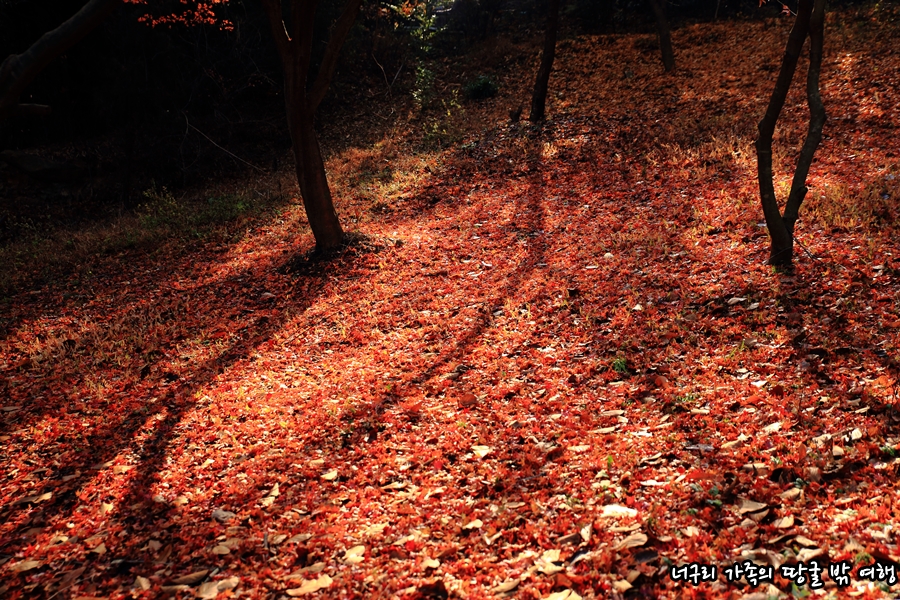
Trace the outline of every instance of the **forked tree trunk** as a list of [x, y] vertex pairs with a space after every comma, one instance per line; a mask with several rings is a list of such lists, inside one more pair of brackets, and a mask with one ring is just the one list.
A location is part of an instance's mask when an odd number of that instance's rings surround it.
[[[794, 26], [790, 33], [781, 67], [766, 113], [758, 125], [759, 133], [756, 143], [760, 197], [771, 242], [769, 264], [785, 266], [792, 263], [793, 255], [794, 227], [799, 215], [799, 210], [807, 192], [806, 180], [816, 150], [821, 140], [826, 116], [819, 89], [819, 82], [823, 49], [825, 0], [800, 0]], [[784, 105], [806, 37], [810, 37], [810, 60], [807, 78], [807, 97], [810, 113], [808, 132], [797, 163], [790, 192], [782, 215], [773, 184], [772, 152], [772, 142], [776, 125]]]
[[54, 59], [62, 54], [83, 38], [106, 18], [120, 1], [118, 0], [91, 0], [74, 15], [52, 31], [46, 33], [22, 54], [8, 56], [0, 66], [0, 121], [14, 115], [29, 114], [47, 114], [50, 110], [48, 106], [29, 104], [19, 104], [19, 97], [38, 74]]
[[653, 11], [657, 29], [662, 61], [666, 72], [672, 72], [675, 68], [675, 59], [671, 39], [670, 27], [665, 12], [665, 6], [666, 0], [648, 0]]
[[332, 29], [318, 73], [313, 81], [310, 77], [314, 23], [317, 0], [290, 0], [290, 23], [285, 22], [281, 0], [262, 0], [281, 60], [284, 71], [286, 111], [299, 187], [309, 223], [316, 241], [316, 251], [326, 252], [338, 247], [343, 242], [344, 234], [335, 210], [320, 148], [314, 127], [314, 115], [326, 93], [336, 67], [340, 50], [359, 12], [362, 0], [349, 0], [344, 10]]
[[533, 122], [543, 120], [545, 116], [546, 100], [549, 85], [549, 81], [555, 56], [555, 51], [558, 27], [558, 20], [560, 0], [550, 0], [545, 36], [544, 47], [542, 52], [541, 61], [534, 87], [529, 120]]

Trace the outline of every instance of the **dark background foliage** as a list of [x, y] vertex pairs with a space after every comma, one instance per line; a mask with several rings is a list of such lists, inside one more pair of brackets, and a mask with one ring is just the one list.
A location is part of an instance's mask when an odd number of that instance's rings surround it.
[[[284, 125], [280, 69], [261, 4], [252, 0], [235, 0], [216, 6], [217, 16], [233, 24], [233, 29], [177, 24], [151, 27], [139, 19], [152, 9], [152, 17], [186, 10], [180, 2], [168, 0], [147, 5], [122, 4], [104, 24], [54, 62], [29, 86], [26, 101], [51, 105], [50, 117], [16, 119], [0, 125], [0, 151], [66, 145], [67, 159], [76, 158], [93, 173], [121, 173], [111, 197], [129, 202], [150, 182], [175, 187], [228, 173], [237, 163], [212, 142], [226, 148], [240, 148], [242, 158], [263, 169], [276, 165], [290, 144]], [[495, 35], [537, 40], [542, 30], [546, 0], [455, 0], [441, 4], [429, 3], [416, 12], [407, 9], [416, 6], [368, 2], [342, 52], [341, 64], [319, 120], [330, 119], [337, 107], [351, 111], [368, 87], [390, 83], [394, 93], [410, 93], [415, 85], [415, 64], [424, 58], [458, 57], [476, 44]], [[57, 26], [83, 6], [83, 0], [1, 0], [0, 5], [0, 57], [23, 51], [45, 32]], [[653, 31], [653, 22], [644, 0], [572, 0], [564, 6], [563, 28], [571, 35], [583, 32]], [[673, 27], [699, 20], [769, 16], [781, 9], [778, 4], [760, 9], [754, 0], [682, 0], [667, 7]], [[318, 12], [316, 52], [319, 57], [327, 39], [328, 25], [342, 10], [341, 0], [324, 0]]]

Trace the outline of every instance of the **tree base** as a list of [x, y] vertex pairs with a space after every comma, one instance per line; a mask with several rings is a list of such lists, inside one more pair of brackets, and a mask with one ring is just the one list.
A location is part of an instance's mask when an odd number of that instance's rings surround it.
[[790, 268], [793, 263], [793, 247], [777, 248], [772, 247], [770, 250], [770, 255], [767, 264], [779, 268]]
[[315, 248], [293, 256], [277, 270], [281, 273], [307, 276], [322, 274], [328, 266], [341, 262], [345, 259], [382, 251], [390, 247], [399, 247], [403, 245], [403, 240], [376, 236], [353, 231], [345, 233], [341, 244], [331, 249], [325, 250]]

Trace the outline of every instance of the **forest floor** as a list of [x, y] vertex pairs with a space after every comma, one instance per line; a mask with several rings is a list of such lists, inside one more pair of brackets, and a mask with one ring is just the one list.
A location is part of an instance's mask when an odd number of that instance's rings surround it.
[[[450, 109], [443, 126], [428, 131], [444, 148], [412, 151], [403, 140], [423, 132], [417, 116], [371, 145], [335, 149], [328, 163], [341, 217], [364, 236], [329, 263], [303, 263], [291, 258], [313, 245], [297, 200], [253, 212], [228, 203], [228, 219], [212, 230], [108, 246], [66, 278], [35, 286], [5, 299], [0, 334], [0, 593], [5, 598], [293, 597], [633, 598], [897, 597], [888, 571], [900, 558], [898, 543], [900, 422], [897, 400], [900, 347], [900, 250], [898, 243], [900, 84], [900, 12], [871, 8], [829, 16], [823, 88], [829, 118], [797, 232], [796, 270], [784, 274], [767, 267], [768, 240], [757, 198], [753, 139], [777, 70], [790, 20], [693, 25], [674, 31], [679, 71], [665, 76], [647, 36], [582, 36], [561, 42], [546, 124], [510, 123], [506, 112], [525, 96], [537, 56], [505, 74], [499, 97]], [[805, 100], [796, 81], [775, 143], [777, 187], [783, 194], [804, 132]], [[144, 225], [180, 226], [179, 200], [160, 192], [139, 217]], [[674, 581], [670, 569], [691, 563], [718, 567], [713, 582]], [[813, 561], [823, 568], [821, 590], [784, 576]], [[760, 566], [730, 583], [731, 565], [749, 560]], [[241, 203], [263, 195], [263, 182], [248, 182]], [[772, 581], [747, 583], [772, 567]], [[227, 197], [210, 191], [210, 207]]]

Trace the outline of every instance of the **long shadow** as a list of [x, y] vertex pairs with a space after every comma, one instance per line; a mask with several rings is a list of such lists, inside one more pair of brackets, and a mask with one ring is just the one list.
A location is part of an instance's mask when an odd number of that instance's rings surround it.
[[[548, 246], [545, 236], [543, 178], [538, 174], [529, 179], [527, 190], [522, 192], [516, 206], [521, 215], [516, 228], [528, 241], [524, 257], [500, 287], [494, 287], [488, 295], [478, 300], [482, 307], [474, 320], [458, 338], [437, 357], [429, 361], [427, 366], [414, 373], [398, 374], [406, 380], [421, 385], [438, 376], [449, 363], [463, 361], [472, 348], [492, 325], [493, 311], [514, 295], [541, 265]], [[180, 513], [174, 508], [148, 499], [146, 490], [156, 480], [155, 476], [164, 466], [164, 461], [172, 455], [171, 449], [167, 452], [169, 436], [183, 415], [195, 403], [183, 401], [165, 419], [142, 450], [143, 461], [137, 469], [128, 492], [118, 503], [124, 506], [133, 501], [139, 505], [117, 512], [115, 520], [135, 535], [146, 535], [146, 514], [148, 510], [156, 523], [167, 519], [172, 523], [194, 518]], [[251, 484], [232, 489], [218, 500], [221, 506], [239, 513], [227, 524], [237, 530], [250, 519], [258, 523], [252, 529], [252, 544], [246, 543], [239, 552], [243, 573], [252, 565], [263, 566], [277, 554], [266, 549], [266, 537], [261, 537], [260, 530], [285, 525], [280, 519], [257, 508], [260, 498], [255, 485]], [[167, 544], [187, 543], [196, 546], [197, 535], [214, 537], [225, 527], [209, 520], [205, 523], [185, 523], [185, 531], [174, 530], [161, 536]], [[336, 444], [353, 444], [354, 440], [340, 440], [335, 431], [317, 431], [299, 448], [291, 448], [291, 456], [317, 457], [317, 450], [327, 451]], [[312, 522], [327, 522], [328, 509], [337, 493], [305, 491], [296, 503], [314, 514], [308, 518]], [[292, 476], [298, 469], [297, 458], [266, 460], [266, 471], [274, 482], [311, 476], [307, 473]], [[385, 412], [394, 407], [397, 397], [389, 393], [381, 393], [367, 406], [361, 407], [372, 429], [376, 429]], [[299, 550], [296, 559], [291, 559], [295, 567], [302, 567], [314, 562], [324, 548], [315, 538]], [[144, 573], [154, 562], [148, 558], [125, 559], [118, 557], [120, 568]], [[191, 387], [185, 393], [202, 387], [206, 382], [191, 381]]]
[[[114, 499], [118, 510], [108, 520], [132, 538], [147, 541], [157, 526], [168, 538], [184, 545], [193, 559], [200, 560], [200, 550], [224, 531], [205, 514], [181, 513], [174, 506], [146, 497], [153, 484], [165, 483], [160, 475], [169, 459], [177, 459], [181, 450], [172, 443], [187, 413], [203, 404], [197, 397], [222, 372], [235, 369], [243, 359], [271, 340], [293, 315], [307, 310], [319, 298], [324, 278], [333, 275], [347, 280], [355, 266], [352, 260], [327, 272], [301, 278], [305, 290], [285, 279], [279, 285], [275, 299], [261, 299], [264, 289], [252, 283], [258, 272], [248, 268], [229, 278], [198, 286], [185, 300], [197, 304], [199, 312], [210, 296], [222, 307], [267, 313], [223, 329], [232, 338], [216, 355], [186, 369], [177, 367], [178, 344], [164, 349], [168, 355], [156, 357], [150, 371], [155, 383], [139, 380], [129, 388], [110, 393], [127, 405], [104, 407], [114, 418], [84, 438], [84, 448], [72, 454], [53, 476], [70, 474], [76, 462], [83, 468], [98, 466], [97, 472], [59, 485], [49, 483], [34, 491], [54, 490], [54, 497], [4, 526], [3, 553], [21, 552], [28, 545], [22, 530], [59, 517], [74, 507], [87, 484], [105, 477], [110, 468], [102, 465], [120, 456], [132, 466], [124, 493]], [[703, 314], [704, 322], [686, 328], [693, 333], [710, 336], [730, 310], [726, 301], [690, 282], [677, 280], [676, 272], [642, 271], [640, 260], [676, 260], [667, 255], [685, 253], [702, 264], [715, 262], [702, 250], [685, 247], [675, 234], [659, 226], [635, 221], [635, 213], [653, 214], [655, 197], [637, 180], [635, 165], [619, 162], [615, 168], [579, 174], [597, 193], [600, 208], [571, 220], [577, 225], [596, 220], [596, 227], [618, 227], [615, 233], [597, 237], [619, 245], [610, 249], [635, 259], [634, 264], [615, 263], [618, 267], [556, 273], [561, 287], [571, 285], [574, 292], [588, 297], [597, 277], [617, 275], [620, 286], [607, 297], [585, 299], [583, 304], [599, 312], [591, 321], [599, 330], [587, 335], [604, 343], [600, 351], [615, 351], [618, 345], [617, 332], [604, 333], [600, 328], [613, 322], [613, 311], [630, 298], [628, 288], [670, 291], [688, 308]], [[491, 329], [495, 311], [510, 299], [534, 301], [535, 297], [521, 292], [540, 269], [554, 270], [552, 237], [566, 225], [565, 220], [554, 222], [551, 202], [561, 202], [561, 197], [548, 198], [555, 167], [542, 157], [543, 137], [536, 133], [527, 149], [526, 158], [510, 166], [523, 186], [514, 202], [515, 220], [498, 239], [482, 243], [494, 251], [515, 248], [515, 240], [528, 241], [518, 266], [478, 286], [489, 289], [484, 296], [471, 298], [480, 307], [475, 315], [435, 358], [426, 358], [424, 366], [393, 373], [394, 378], [420, 386], [436, 380], [451, 363], [464, 362]], [[353, 438], [342, 440], [335, 426], [312, 435], [296, 452], [302, 458], [286, 457], [266, 463], [267, 473], [280, 476], [297, 471], [296, 465], [318, 450], [326, 451], [358, 442]], [[118, 550], [103, 556], [90, 556], [85, 562], [116, 576], [150, 573], [155, 560]], [[438, 210], [453, 217], [457, 224], [481, 220], [482, 213], [465, 214], [468, 205], [449, 206], [446, 199], [425, 196], [394, 219], [413, 222]], [[310, 520], [326, 524], [348, 491], [312, 492], [301, 498], [311, 511]], [[3, 433], [18, 436], [11, 428], [28, 429], [65, 404], [65, 399], [42, 399], [41, 411], [27, 412], [25, 420], [5, 420]], [[374, 430], [399, 400], [398, 395], [382, 391], [363, 408]], [[260, 498], [252, 485], [239, 485], [216, 500], [222, 507], [255, 506]], [[818, 306], [811, 295], [796, 299], [796, 287], [781, 292], [780, 301], [799, 307], [811, 306], [810, 318], [825, 318], [827, 307]], [[264, 567], [271, 556], [264, 537], [253, 549], [237, 556]], [[659, 235], [664, 248], [644, 256], [637, 252], [640, 236]], [[251, 507], [235, 522], [272, 524], [276, 518]], [[211, 308], [195, 325], [207, 329], [219, 323], [220, 313]], [[296, 558], [301, 566], [325, 554], [313, 545]], [[858, 332], [842, 321], [826, 329], [855, 336]], [[738, 280], [729, 291], [750, 296], [754, 290]], [[176, 286], [185, 273], [177, 273], [165, 279], [165, 285]], [[795, 355], [816, 347], [800, 339]], [[429, 278], [422, 277], [423, 294], [434, 294]], [[27, 507], [5, 505], [6, 518]], [[598, 153], [608, 158], [615, 150], [601, 145]], [[581, 170], [571, 166], [560, 175], [569, 178]], [[472, 156], [461, 150], [460, 159], [484, 160], [481, 155]], [[52, 443], [34, 441], [47, 446], [43, 454], [52, 455]], [[275, 265], [267, 261], [258, 269], [271, 271]], [[573, 253], [584, 249], [576, 243], [566, 249]], [[298, 305], [287, 298], [292, 291], [297, 294]], [[86, 338], [72, 341], [77, 347], [89, 342]], [[577, 240], [589, 247], [598, 240]], [[594, 257], [606, 249], [590, 248]], [[444, 194], [446, 189], [436, 186], [433, 193]], [[787, 315], [779, 324], [789, 326]], [[235, 281], [242, 290], [235, 296]], [[156, 402], [144, 402], [155, 395]]]
[[[166, 459], [171, 438], [185, 414], [196, 406], [201, 391], [219, 375], [250, 357], [258, 347], [271, 339], [288, 319], [304, 312], [319, 297], [324, 279], [353, 267], [352, 261], [335, 260], [320, 275], [304, 278], [302, 287], [292, 283], [293, 279], [284, 277], [273, 288], [270, 276], [268, 289], [253, 283], [260, 273], [275, 270], [276, 264], [258, 265], [204, 285], [194, 287], [187, 293], [173, 292], [155, 300], [165, 303], [177, 296], [182, 303], [198, 305], [190, 324], [201, 330], [219, 329], [220, 336], [232, 340], [203, 362], [188, 367], [170, 355], [177, 353], [180, 330], [173, 324], [164, 333], [176, 339], [171, 346], [155, 350], [139, 375], [118, 389], [99, 391], [96, 396], [73, 408], [71, 400], [60, 394], [37, 396], [37, 406], [25, 407], [22, 415], [4, 420], [0, 432], [20, 445], [27, 442], [20, 436], [38, 433], [34, 425], [57, 413], [63, 417], [51, 421], [63, 424], [73, 409], [102, 422], [83, 434], [60, 430], [51, 422], [51, 435], [30, 441], [46, 447], [38, 452], [56, 467], [29, 473], [27, 464], [18, 464], [14, 474], [23, 469], [15, 481], [42, 480], [38, 485], [26, 484], [36, 496], [48, 490], [53, 495], [47, 500], [29, 501], [24, 488], [0, 508], [3, 518], [1, 552], [11, 557], [28, 543], [26, 538], [16, 534], [29, 525], [38, 526], [74, 509], [82, 501], [81, 492], [93, 481], [107, 477], [113, 462], [130, 469], [131, 483], [125, 495], [117, 499], [126, 515], [138, 516], [148, 490]], [[150, 280], [161, 288], [178, 287], [184, 273], [178, 272], [163, 281]], [[86, 346], [90, 353], [90, 338], [68, 339], [65, 349]], [[221, 323], [224, 308], [238, 315], [237, 323]], [[186, 319], [186, 313], [173, 313], [175, 321]], [[277, 296], [261, 297], [260, 292], [275, 291]], [[51, 374], [46, 389], [58, 383]], [[125, 337], [134, 333], [126, 330], [114, 333]], [[263, 316], [240, 319], [259, 311]]]
[[[263, 230], [278, 219], [277, 210], [287, 204], [285, 194], [281, 200], [267, 202], [261, 209], [264, 214], [239, 221], [201, 223], [200, 228], [209, 227], [213, 235], [209, 240], [182, 248], [177, 256], [157, 257], [158, 243], [142, 242], [137, 248], [125, 249], [108, 258], [98, 253], [89, 269], [73, 278], [47, 281], [40, 291], [24, 292], [13, 298], [15, 313], [0, 320], [0, 342], [8, 357], [6, 364], [0, 364], [0, 389], [7, 391], [10, 401], [28, 387], [28, 396], [41, 402], [21, 402], [21, 410], [0, 423], [0, 433], [8, 433], [11, 427], [26, 428], [49, 414], [65, 413], [68, 405], [80, 400], [65, 392], [65, 388], [74, 388], [108, 365], [124, 369], [127, 375], [134, 375], [135, 367], [141, 371], [140, 377], [126, 377], [117, 389], [97, 391], [106, 394], [152, 393], [153, 382], [172, 383], [173, 374], [164, 371], [171, 355], [176, 353], [178, 344], [195, 336], [178, 321], [195, 317], [209, 300], [203, 293], [215, 299], [208, 307], [221, 313], [233, 308], [227, 317], [234, 322], [256, 310], [271, 309], [272, 302], [258, 299], [258, 294], [265, 292], [265, 281], [254, 283], [258, 274], [249, 272], [232, 274], [218, 289], [186, 283], [215, 268], [232, 247], [236, 227]], [[88, 361], [104, 344], [115, 345], [120, 356], [110, 356], [115, 365]], [[28, 338], [28, 327], [41, 320], [50, 324], [36, 337]], [[209, 315], [195, 323], [197, 329], [213, 328], [216, 323]], [[225, 300], [236, 291], [245, 304], [229, 306]], [[162, 261], [186, 261], [173, 270], [171, 263]], [[225, 331], [215, 341], [226, 339], [231, 332]], [[97, 295], [96, 285], [110, 293]], [[179, 229], [172, 236], [187, 235]], [[66, 372], [66, 365], [78, 367]]]
[[[319, 474], [300, 464], [310, 457], [328, 456], [330, 452], [351, 449], [363, 440], [356, 438], [341, 438], [332, 423], [327, 430], [316, 431], [298, 448], [291, 448], [291, 456], [265, 461], [265, 472], [261, 473], [259, 464], [254, 465], [255, 480], [231, 490], [217, 500], [221, 506], [239, 513], [226, 523], [234, 530], [252, 530], [252, 540], [245, 540], [238, 555], [244, 573], [277, 559], [280, 566], [304, 567], [320, 560], [334, 551], [327, 532], [319, 534], [306, 542], [282, 551], [266, 548], [266, 539], [259, 530], [277, 527], [286, 534], [327, 531], [331, 529], [330, 520], [344, 503], [353, 508], [364, 487], [376, 494], [385, 481], [368, 479], [361, 472], [355, 479], [360, 485], [350, 490], [343, 486], [323, 488], [312, 483], [299, 483], [304, 479], [318, 479]], [[530, 158], [530, 174], [523, 178], [525, 185], [515, 202], [516, 224], [493, 246], [508, 247], [517, 239], [528, 240], [527, 248], [517, 266], [491, 282], [481, 285], [490, 291], [483, 296], [470, 299], [481, 308], [458, 336], [434, 358], [427, 359], [426, 365], [411, 372], [395, 373], [392, 379], [423, 386], [441, 375], [449, 364], [464, 361], [493, 325], [495, 309], [504, 307], [505, 300], [534, 301], [533, 297], [521, 291], [537, 271], [550, 268], [546, 265], [552, 232], [547, 230], [547, 190], [554, 188], [541, 168], [542, 161], [536, 149]], [[198, 549], [225, 530], [225, 526], [208, 521], [198, 524], [193, 517], [160, 504], [154, 515], [156, 521], [183, 523], [185, 530], [165, 533], [165, 542], [184, 543]], [[297, 515], [302, 515], [302, 528], [293, 520], [259, 510], [260, 493], [257, 489], [264, 474], [270, 486], [273, 481], [282, 481], [282, 493], [300, 488], [300, 496], [293, 497]], [[400, 400], [396, 394], [381, 392], [359, 410], [368, 422], [368, 432], [359, 431], [359, 436], [373, 432]], [[540, 481], [517, 476], [516, 482], [526, 488], [543, 485]], [[228, 560], [196, 557], [208, 565], [217, 564], [227, 570]], [[120, 521], [136, 520], [136, 512], [116, 515]], [[463, 220], [461, 208], [455, 211], [457, 221]], [[136, 490], [128, 497], [141, 498], [140, 490]], [[487, 489], [489, 497], [501, 493]], [[452, 398], [444, 397], [440, 402], [452, 402]], [[141, 510], [148, 510], [148, 503], [143, 502]], [[356, 588], [360, 594], [373, 592]], [[399, 531], [403, 523], [393, 523]], [[423, 283], [429, 282], [427, 276], [422, 276]], [[162, 459], [163, 451], [155, 454]]]
[[[88, 313], [86, 330], [80, 334], [71, 331], [80, 323], [70, 316], [56, 335], [20, 342], [33, 345], [18, 352], [26, 358], [6, 372], [18, 372], [18, 380], [25, 380], [36, 403], [22, 406], [21, 411], [0, 425], [0, 433], [10, 433], [13, 426], [23, 429], [50, 414], [65, 413], [76, 405], [100, 404], [106, 394], [117, 397], [170, 392], [183, 377], [170, 371], [178, 369], [177, 345], [221, 323], [211, 317], [230, 317], [240, 325], [240, 318], [272, 307], [272, 303], [258, 297], [266, 288], [252, 283], [257, 275], [250, 268], [221, 281], [197, 286], [183, 283], [196, 277], [198, 268], [213, 269], [218, 258], [208, 255], [208, 262], [194, 263], [161, 279], [149, 272], [165, 269], [165, 264], [142, 265], [138, 260], [132, 268], [120, 270], [113, 282], [104, 282], [110, 287], [119, 286], [125, 290], [121, 297], [110, 301], [108, 306], [82, 308], [79, 312]], [[76, 387], [107, 366], [123, 369], [126, 376], [119, 387], [98, 390], [83, 402], [60, 391], [61, 387]], [[51, 316], [56, 311], [66, 312], [65, 299], [57, 297], [60, 303], [35, 307], [32, 315], [19, 315], [22, 322]], [[87, 359], [102, 352], [107, 359], [88, 363]], [[228, 338], [232, 333], [245, 334], [224, 330], [217, 339]], [[227, 302], [236, 292], [238, 302]], [[260, 322], [268, 324], [271, 320], [267, 317]]]

